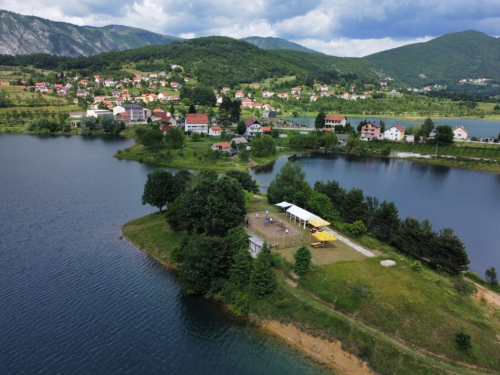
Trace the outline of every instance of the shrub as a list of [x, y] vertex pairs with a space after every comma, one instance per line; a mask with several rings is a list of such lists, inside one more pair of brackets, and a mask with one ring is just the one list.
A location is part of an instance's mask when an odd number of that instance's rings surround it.
[[294, 255], [294, 261], [295, 259], [294, 268], [294, 272], [298, 275], [302, 275], [306, 273], [310, 270], [311, 266], [311, 258], [312, 258], [310, 250], [304, 245], [302, 245], [297, 251]]
[[461, 295], [469, 295], [473, 294], [476, 290], [475, 286], [461, 277], [457, 277], [452, 281], [454, 289]]
[[416, 271], [417, 272], [422, 272], [423, 268], [422, 263], [420, 261], [416, 260], [416, 262], [415, 260], [411, 266], [412, 270]]
[[358, 220], [351, 224], [346, 223], [342, 225], [342, 229], [349, 235], [353, 237], [359, 237], [367, 233], [367, 229], [363, 222], [359, 220]]
[[472, 348], [471, 337], [470, 335], [464, 332], [457, 332], [455, 336], [454, 341], [458, 349], [467, 352]]

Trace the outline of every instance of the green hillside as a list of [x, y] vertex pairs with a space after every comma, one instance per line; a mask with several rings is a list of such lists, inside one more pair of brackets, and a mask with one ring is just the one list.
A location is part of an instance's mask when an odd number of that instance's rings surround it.
[[279, 38], [267, 37], [252, 36], [240, 39], [249, 43], [253, 44], [262, 49], [284, 49], [302, 52], [316, 53], [320, 53], [320, 52], [309, 49], [303, 46], [293, 42], [288, 41], [284, 39]]
[[0, 65], [9, 66], [31, 66], [42, 69], [86, 70], [84, 74], [88, 75], [92, 72], [118, 70], [130, 65], [141, 71], [168, 71], [171, 64], [182, 65], [183, 74], [196, 79], [201, 84], [213, 87], [232, 86], [242, 83], [260, 82], [262, 79], [289, 76], [295, 76], [299, 79], [327, 76], [333, 79], [342, 75], [348, 75], [350, 80], [359, 77], [375, 82], [377, 78], [366, 61], [361, 59], [346, 59], [324, 55], [286, 50], [263, 50], [246, 42], [226, 37], [205, 37], [188, 40], [182, 43], [173, 43], [168, 45], [148, 46], [125, 51], [103, 53], [95, 56], [71, 58], [63, 56], [43, 55], [38, 54], [10, 56], [0, 54]]
[[[424, 43], [413, 44], [373, 54], [363, 58], [372, 63], [392, 77], [409, 85], [420, 86], [432, 83], [457, 83], [460, 79], [469, 78], [479, 78], [500, 79], [500, 40], [477, 31], [470, 30], [462, 32], [447, 34]], [[423, 74], [428, 78], [420, 78], [419, 74]]]

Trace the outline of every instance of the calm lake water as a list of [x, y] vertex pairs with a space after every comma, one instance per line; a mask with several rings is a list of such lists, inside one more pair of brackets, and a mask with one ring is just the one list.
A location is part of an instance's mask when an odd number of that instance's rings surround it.
[[310, 155], [302, 157], [281, 157], [272, 166], [252, 172], [253, 176], [263, 185], [268, 185], [284, 163], [288, 160], [300, 161], [308, 182], [312, 185], [319, 180], [336, 180], [343, 187], [349, 190], [354, 187], [363, 189], [365, 195], [377, 197], [381, 202], [385, 200], [394, 202], [399, 210], [400, 217], [405, 218], [409, 216], [422, 220], [428, 218], [436, 231], [450, 226], [464, 243], [471, 261], [470, 268], [484, 277], [484, 271], [492, 266], [500, 271], [500, 175], [450, 168], [394, 159], [349, 157], [338, 155]]
[[[481, 120], [469, 119], [434, 119], [434, 125], [448, 125], [452, 127], [460, 126], [464, 126], [468, 132], [470, 137], [475, 136], [479, 138], [498, 137], [500, 130], [500, 121]], [[413, 126], [418, 123], [422, 123], [422, 120], [401, 120], [389, 118], [377, 117], [347, 117], [352, 126], [356, 126], [363, 120], [381, 122], [379, 121], [384, 121], [387, 129], [392, 126], [399, 124], [404, 127]], [[314, 127], [315, 117], [303, 117], [301, 118], [285, 118], [288, 120], [311, 127]]]
[[133, 141], [115, 138], [50, 137], [45, 138], [23, 135], [0, 134], [0, 374], [11, 374], [320, 374], [323, 370], [291, 349], [259, 331], [225, 314], [218, 305], [200, 298], [187, 298], [182, 294], [174, 277], [149, 257], [124, 239], [120, 240], [121, 226], [128, 221], [153, 211], [151, 207], [141, 206], [141, 196], [147, 173], [156, 168], [143, 164], [115, 159], [111, 156], [118, 150], [132, 145]]

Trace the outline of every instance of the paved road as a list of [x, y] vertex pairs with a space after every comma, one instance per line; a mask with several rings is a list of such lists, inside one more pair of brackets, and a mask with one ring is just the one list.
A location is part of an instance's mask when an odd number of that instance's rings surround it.
[[324, 227], [323, 229], [327, 232], [334, 236], [340, 241], [346, 244], [351, 247], [355, 250], [368, 257], [375, 257], [376, 255], [359, 245], [354, 243], [348, 239], [337, 233], [331, 229], [329, 228]]

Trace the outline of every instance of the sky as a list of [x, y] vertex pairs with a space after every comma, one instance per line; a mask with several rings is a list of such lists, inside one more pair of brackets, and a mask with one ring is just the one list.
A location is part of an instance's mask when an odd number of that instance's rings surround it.
[[492, 36], [500, 36], [500, 0], [303, 0], [259, 0], [245, 1], [223, 0], [115, 0], [111, 1], [97, 0], [0, 0], [0, 8], [25, 15], [32, 15], [56, 21], [62, 21], [78, 25], [101, 26], [116, 24], [136, 27], [163, 34], [187, 38], [218, 35], [240, 38], [251, 36], [274, 37], [282, 38], [330, 55], [359, 57], [408, 44], [427, 41], [447, 33], [474, 29]]

